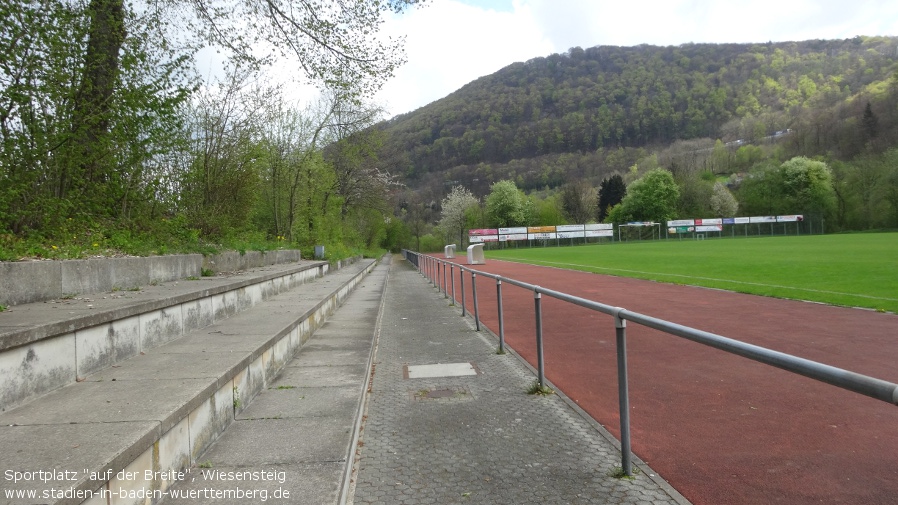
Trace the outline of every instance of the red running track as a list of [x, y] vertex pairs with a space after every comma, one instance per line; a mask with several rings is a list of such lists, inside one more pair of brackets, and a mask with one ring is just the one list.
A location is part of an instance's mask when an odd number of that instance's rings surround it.
[[[898, 407], [635, 324], [628, 323], [628, 356], [633, 451], [695, 505], [748, 504], [898, 504]], [[898, 315], [572, 271], [492, 260], [476, 269], [634, 311], [871, 376], [898, 383]], [[614, 321], [611, 317], [543, 296], [544, 361], [547, 378], [617, 437], [619, 430]], [[502, 287], [506, 343], [532, 364], [536, 363], [534, 300], [533, 293], [505, 283]], [[498, 329], [495, 280], [481, 276], [476, 280], [480, 320], [494, 332]], [[465, 275], [466, 307], [472, 311], [471, 277]], [[455, 269], [456, 298], [461, 299], [459, 271]]]

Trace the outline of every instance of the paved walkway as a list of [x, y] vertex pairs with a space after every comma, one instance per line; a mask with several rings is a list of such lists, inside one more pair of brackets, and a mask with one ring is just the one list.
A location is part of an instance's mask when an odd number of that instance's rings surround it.
[[[559, 395], [532, 396], [525, 393], [535, 377], [516, 355], [495, 355], [496, 343], [490, 335], [474, 331], [471, 323], [403, 259], [385, 259], [322, 328], [317, 331], [274, 384], [258, 396], [208, 452], [186, 481], [175, 487], [165, 503], [250, 503], [270, 500], [275, 503], [436, 504], [470, 503], [485, 504], [689, 504], [646, 467], [632, 480], [611, 477], [620, 460], [620, 453], [595, 423], [582, 416]], [[192, 499], [174, 496], [192, 493]], [[354, 453], [354, 466], [346, 457]]]
[[[393, 264], [385, 294], [374, 369], [359, 447], [353, 494], [348, 498], [356, 504], [450, 504], [454, 503], [537, 504], [587, 503], [608, 504], [659, 504], [687, 502], [646, 468], [632, 480], [611, 477], [620, 460], [620, 453], [592, 421], [582, 416], [557, 395], [535, 396], [526, 393], [535, 375], [513, 354], [495, 355], [496, 342], [489, 334], [474, 332], [470, 319], [460, 317], [460, 312], [406, 262], [398, 259]], [[426, 366], [470, 363], [455, 368]], [[427, 377], [431, 375], [453, 375], [468, 372], [476, 375]]]

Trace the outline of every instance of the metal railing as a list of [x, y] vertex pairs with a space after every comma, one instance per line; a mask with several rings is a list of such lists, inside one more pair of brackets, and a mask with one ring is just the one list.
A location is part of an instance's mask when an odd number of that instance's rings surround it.
[[[626, 342], [626, 326], [628, 321], [804, 376], [898, 406], [898, 384], [722, 336], [617, 307], [601, 303], [509, 278], [473, 269], [435, 257], [404, 250], [403, 254], [432, 284], [449, 298], [445, 274], [448, 266], [451, 282], [451, 301], [455, 301], [454, 269], [458, 267], [461, 284], [461, 315], [465, 317], [465, 272], [471, 273], [473, 314], [476, 330], [480, 331], [479, 310], [477, 299], [476, 282], [478, 277], [495, 279], [497, 291], [499, 351], [504, 351], [505, 345], [502, 296], [502, 284], [507, 283], [533, 292], [536, 324], [537, 372], [540, 389], [546, 386], [543, 353], [542, 316], [541, 302], [544, 295], [611, 316], [615, 323], [616, 340], [621, 446], [621, 468], [626, 475], [632, 476], [632, 460]], [[442, 283], [439, 274], [442, 270], [443, 274]]]

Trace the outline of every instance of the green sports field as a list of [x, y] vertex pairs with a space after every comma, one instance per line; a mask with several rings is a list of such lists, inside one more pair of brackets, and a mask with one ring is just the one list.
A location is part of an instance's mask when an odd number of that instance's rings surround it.
[[898, 232], [862, 234], [703, 240], [665, 240], [562, 247], [526, 247], [489, 251], [486, 257], [672, 283], [702, 286], [767, 296], [814, 301], [836, 305], [867, 308], [898, 313]]

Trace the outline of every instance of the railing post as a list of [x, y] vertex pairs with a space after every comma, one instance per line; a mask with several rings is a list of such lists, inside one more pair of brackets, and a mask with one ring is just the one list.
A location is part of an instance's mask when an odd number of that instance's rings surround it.
[[435, 259], [436, 265], [436, 279], [437, 283], [436, 285], [438, 292], [438, 293], [442, 291], [442, 286], [440, 272], [441, 274], [442, 263], [437, 259], [436, 261]]
[[472, 285], [473, 301], [474, 313], [475, 327], [477, 332], [481, 331], [480, 327], [479, 316], [479, 312], [477, 295], [476, 284], [476, 273], [472, 272]]
[[628, 378], [626, 348], [626, 320], [620, 317], [621, 309], [617, 309], [614, 315], [616, 332], [616, 339], [619, 393], [619, 409], [621, 440], [621, 465], [623, 473], [628, 476], [632, 476], [631, 443], [628, 386]]
[[538, 291], [539, 287], [537, 286], [534, 292], [535, 306], [536, 330], [537, 351], [538, 371], [538, 381], [541, 391], [545, 386], [544, 360], [543, 351], [543, 341], [541, 303], [541, 293]]
[[502, 291], [502, 284], [501, 279], [496, 279], [497, 293], [498, 320], [499, 338], [499, 353], [504, 355], [504, 327], [503, 314]]
[[443, 291], [446, 299], [447, 297], [448, 299], [448, 285], [446, 276], [447, 274], [447, 270], [448, 262], [446, 262], [443, 266]]
[[451, 292], [451, 303], [454, 305], [456, 301], [455, 286], [454, 269], [454, 265], [453, 263], [450, 267]]
[[460, 277], [461, 299], [461, 316], [464, 317], [465, 315], [465, 300], [464, 277], [464, 269], [460, 268]]

